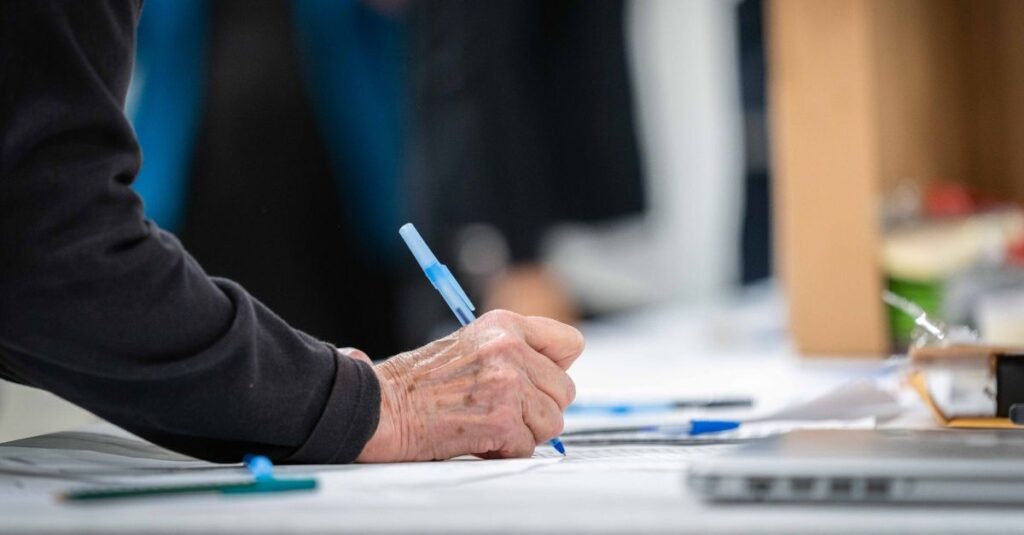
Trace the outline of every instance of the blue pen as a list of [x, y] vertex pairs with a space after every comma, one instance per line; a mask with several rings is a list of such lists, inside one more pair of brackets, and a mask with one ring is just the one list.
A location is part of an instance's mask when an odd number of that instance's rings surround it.
[[708, 420], [694, 419], [687, 423], [681, 424], [638, 426], [625, 426], [601, 428], [594, 428], [564, 433], [564, 436], [600, 435], [626, 433], [653, 433], [680, 434], [692, 436], [735, 430], [741, 426], [741, 422], [733, 420]]
[[652, 413], [671, 412], [687, 409], [713, 409], [744, 408], [753, 406], [754, 402], [751, 398], [742, 397], [734, 398], [719, 398], [628, 403], [596, 403], [576, 402], [567, 407], [566, 414], [579, 415], [628, 415], [642, 413]]
[[[446, 266], [439, 262], [412, 223], [407, 223], [400, 228], [399, 233], [423, 270], [426, 276], [448, 305], [461, 325], [465, 326], [475, 320], [474, 307], [469, 298]], [[565, 448], [561, 441], [556, 437], [547, 442], [560, 454], [565, 455]]]

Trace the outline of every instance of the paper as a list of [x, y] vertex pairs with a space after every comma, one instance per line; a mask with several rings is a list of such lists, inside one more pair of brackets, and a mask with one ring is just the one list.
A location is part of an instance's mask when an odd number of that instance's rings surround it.
[[[681, 471], [694, 461], [735, 446], [729, 445], [703, 445], [701, 446], [582, 446], [572, 447], [558, 463], [545, 466], [539, 470], [545, 473], [583, 470], [620, 471], [652, 470], [659, 471]], [[558, 453], [538, 450], [533, 458], [555, 458]]]
[[[522, 483], [533, 480], [533, 474], [555, 474], [569, 472], [681, 472], [690, 462], [717, 451], [722, 451], [723, 446], [571, 446], [565, 458], [546, 446], [538, 447], [534, 456], [527, 459], [487, 460], [465, 457], [448, 461], [367, 465], [288, 465], [275, 468], [279, 476], [315, 476], [320, 484], [317, 492], [301, 497], [302, 502], [311, 506], [342, 500], [348, 505], [375, 503], [384, 498], [395, 503], [410, 505], [434, 504], [438, 491], [505, 480]], [[233, 481], [246, 475], [240, 466], [213, 464], [180, 456], [108, 426], [85, 432], [67, 433], [0, 446], [0, 499], [6, 504], [53, 504], [58, 493], [85, 486], [110, 485], [140, 486], [219, 481]], [[160, 498], [163, 505], [186, 504], [225, 499], [215, 495]], [[298, 498], [283, 497], [282, 507]]]
[[239, 470], [238, 466], [209, 463], [175, 453], [145, 441], [108, 424], [88, 427], [82, 431], [58, 433], [11, 442], [0, 447], [0, 474], [54, 478], [72, 478], [84, 481], [103, 481], [123, 476], [166, 473], [178, 473], [186, 471]]
[[[278, 475], [317, 476], [321, 490], [302, 499], [311, 503], [341, 499], [349, 503], [370, 503], [384, 495], [398, 503], [433, 503], [437, 496], [430, 491], [500, 480], [522, 481], [521, 475], [592, 471], [597, 473], [641, 471], [658, 472], [679, 472], [693, 461], [735, 446], [702, 442], [727, 440], [740, 441], [809, 427], [824, 428], [873, 428], [876, 419], [900, 412], [899, 402], [869, 379], [850, 381], [829, 392], [759, 416], [751, 414], [740, 429], [695, 441], [692, 445], [594, 445], [584, 446], [567, 441], [568, 453], [564, 458], [545, 445], [538, 448], [532, 459], [486, 460], [465, 457], [449, 461], [376, 465], [278, 466]], [[104, 485], [143, 485], [235, 480], [247, 474], [239, 465], [221, 465], [200, 461], [168, 451], [107, 424], [78, 431], [37, 437], [0, 446], [0, 499], [5, 503], [52, 503], [56, 493], [83, 486]], [[671, 416], [680, 422], [692, 417], [690, 411]], [[636, 423], [634, 418], [614, 418], [615, 423]], [[197, 499], [220, 499], [214, 496], [203, 498], [182, 498], [182, 504]]]
[[[844, 383], [832, 390], [803, 401], [797, 401], [778, 409], [766, 411], [748, 411], [744, 414], [732, 411], [732, 418], [719, 416], [720, 412], [706, 411], [700, 418], [736, 420], [743, 423], [737, 431], [690, 436], [669, 430], [648, 432], [595, 434], [563, 437], [566, 444], [652, 444], [656, 442], [672, 442], [679, 446], [726, 441], [747, 440], [800, 429], [817, 428], [841, 429], [850, 428], [860, 429], [873, 427], [877, 421], [892, 418], [902, 413], [903, 408], [896, 396], [880, 386], [875, 379], [863, 378]], [[628, 415], [569, 418], [566, 427], [569, 432], [606, 428], [617, 429], [639, 426], [685, 426], [695, 416], [686, 410], [656, 415]]]
[[[204, 462], [174, 453], [126, 433], [110, 425], [100, 425], [81, 432], [66, 432], [0, 445], [0, 499], [5, 503], [53, 503], [55, 494], [75, 488], [98, 486], [139, 486], [220, 482], [230, 482], [248, 477], [247, 471], [239, 465], [227, 465]], [[519, 474], [562, 461], [557, 457], [539, 456], [531, 459], [487, 460], [465, 457], [448, 461], [370, 465], [285, 465], [274, 468], [278, 476], [315, 476], [320, 482], [318, 495], [322, 497], [379, 500], [382, 493], [398, 496], [405, 495], [404, 501], [430, 499], [425, 490], [456, 486]], [[174, 498], [179, 501], [219, 499], [215, 496]]]
[[879, 387], [874, 379], [862, 378], [841, 385], [832, 391], [803, 402], [798, 402], [768, 414], [744, 420], [746, 422], [756, 422], [773, 420], [786, 421], [853, 420], [867, 418], [877, 418], [881, 419], [894, 417], [900, 414], [902, 407], [895, 395]]

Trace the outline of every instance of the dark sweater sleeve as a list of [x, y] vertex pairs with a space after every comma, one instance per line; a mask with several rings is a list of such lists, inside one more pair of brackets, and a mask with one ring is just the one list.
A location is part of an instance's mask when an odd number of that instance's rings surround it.
[[215, 461], [238, 462], [245, 453], [264, 453], [280, 461], [325, 463], [353, 461], [376, 428], [380, 401], [379, 385], [371, 366], [339, 355], [331, 346], [293, 329], [231, 281], [208, 277], [175, 238], [144, 219], [140, 200], [129, 187], [140, 165], [139, 148], [122, 110], [134, 56], [134, 33], [141, 5], [127, 1], [4, 0], [0, 6], [0, 375], [46, 389], [158, 444], [194, 456]]

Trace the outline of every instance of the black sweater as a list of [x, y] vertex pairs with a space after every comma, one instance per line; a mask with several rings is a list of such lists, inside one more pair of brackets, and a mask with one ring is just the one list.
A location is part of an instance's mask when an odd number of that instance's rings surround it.
[[3, 0], [0, 4], [0, 376], [48, 390], [160, 445], [204, 459], [237, 463], [245, 453], [264, 453], [280, 461], [325, 463], [353, 461], [376, 428], [380, 401], [379, 384], [370, 366], [338, 355], [331, 346], [293, 329], [232, 281], [207, 276], [175, 238], [144, 219], [141, 203], [130, 186], [140, 165], [140, 153], [131, 127], [122, 111], [134, 56], [135, 28], [142, 3], [126, 1]]

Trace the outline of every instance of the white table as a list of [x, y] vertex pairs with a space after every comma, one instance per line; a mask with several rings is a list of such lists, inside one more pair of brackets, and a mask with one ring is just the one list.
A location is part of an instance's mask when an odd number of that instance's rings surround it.
[[[331, 468], [321, 474], [322, 489], [315, 493], [231, 499], [215, 496], [88, 505], [60, 504], [47, 495], [30, 497], [13, 490], [18, 477], [0, 474], [0, 532], [125, 533], [188, 532], [258, 533], [485, 532], [611, 533], [632, 532], [919, 532], [938, 533], [1019, 532], [1024, 530], [1024, 511], [1002, 507], [708, 505], [689, 493], [683, 483], [685, 466], [715, 453], [717, 447], [669, 447], [659, 450], [617, 449], [597, 452], [579, 448], [570, 451], [578, 460], [455, 461], [396, 466], [351, 466]], [[780, 328], [778, 305], [769, 299], [743, 305], [666, 310], [587, 327], [588, 349], [573, 373], [582, 399], [740, 393], [754, 393], [768, 407], [877, 368], [877, 363], [849, 360], [802, 360], [792, 355]], [[586, 463], [581, 458], [598, 453], [604, 458]], [[56, 487], [67, 484], [53, 479], [44, 485]]]

